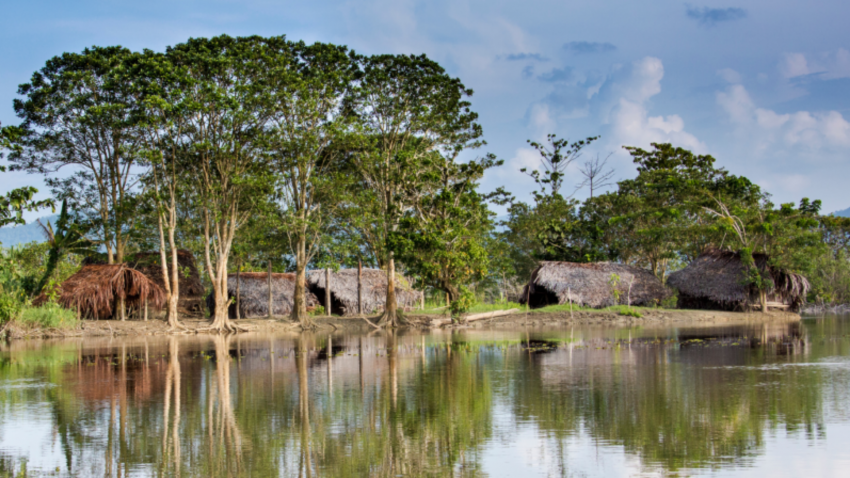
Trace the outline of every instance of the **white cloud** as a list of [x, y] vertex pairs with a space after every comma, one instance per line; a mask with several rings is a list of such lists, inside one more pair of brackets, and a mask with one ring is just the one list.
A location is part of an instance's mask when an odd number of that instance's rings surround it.
[[785, 78], [790, 78], [806, 75], [811, 73], [806, 56], [800, 53], [786, 53], [780, 66], [780, 70]]
[[606, 141], [610, 147], [618, 149], [623, 145], [647, 147], [652, 142], [668, 142], [701, 152], [706, 150], [706, 146], [693, 135], [685, 131], [685, 122], [679, 115], [657, 116], [650, 116], [648, 103], [650, 99], [661, 92], [661, 81], [665, 75], [662, 60], [652, 57], [646, 57], [625, 67], [618, 68], [601, 89], [594, 101], [599, 105], [601, 119], [610, 125], [611, 130]]
[[803, 111], [781, 114], [769, 109], [757, 107], [746, 90], [742, 85], [732, 85], [725, 91], [716, 93], [717, 102], [737, 127], [737, 133], [746, 138], [749, 143], [756, 144], [758, 150], [765, 150], [772, 146], [801, 147], [811, 150], [842, 148], [850, 147], [850, 124], [838, 111], [815, 112]]
[[718, 70], [716, 74], [729, 83], [736, 84], [742, 81], [741, 75], [736, 71], [732, 69], [728, 68], [723, 68], [725, 69]]
[[780, 66], [780, 70], [785, 78], [792, 78], [817, 73], [823, 79], [829, 79], [846, 78], [850, 77], [850, 52], [842, 47], [834, 51], [821, 53], [814, 55], [806, 55], [802, 53], [786, 53]]

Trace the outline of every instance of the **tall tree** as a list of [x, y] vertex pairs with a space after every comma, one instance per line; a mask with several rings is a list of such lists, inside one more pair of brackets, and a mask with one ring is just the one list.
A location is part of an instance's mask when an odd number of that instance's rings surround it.
[[183, 328], [179, 321], [178, 309], [180, 277], [176, 236], [178, 232], [178, 210], [187, 206], [180, 201], [185, 198], [186, 174], [193, 156], [193, 145], [188, 142], [192, 129], [193, 96], [185, 93], [191, 91], [192, 79], [189, 65], [172, 63], [165, 54], [146, 51], [136, 56], [128, 69], [141, 100], [139, 134], [142, 152], [149, 166], [143, 178], [146, 193], [143, 197], [149, 204], [156, 219], [156, 232], [166, 298], [166, 319], [171, 329]]
[[670, 261], [683, 257], [687, 260], [693, 260], [708, 247], [723, 245], [723, 235], [717, 236], [714, 219], [707, 214], [705, 207], [713, 205], [713, 198], [721, 198], [726, 203], [742, 204], [748, 207], [758, 204], [762, 197], [760, 188], [745, 178], [732, 175], [725, 170], [714, 166], [715, 160], [711, 155], [697, 155], [688, 150], [668, 144], [653, 144], [650, 151], [635, 147], [626, 147], [637, 166], [638, 176], [632, 180], [618, 182], [618, 191], [609, 203], [614, 209], [610, 222], [624, 240], [620, 249], [626, 261], [648, 266], [659, 279], [664, 280]]
[[70, 200], [74, 210], [90, 213], [89, 219], [97, 226], [92, 231], [106, 249], [109, 263], [121, 262], [128, 244], [134, 220], [133, 206], [138, 160], [138, 136], [136, 130], [137, 97], [123, 73], [124, 61], [133, 54], [123, 47], [94, 47], [79, 53], [66, 53], [48, 60], [44, 67], [33, 74], [30, 82], [19, 86], [18, 93], [25, 97], [14, 101], [15, 112], [22, 121], [21, 148], [10, 156], [14, 169], [43, 174], [57, 198]]
[[[435, 172], [431, 156], [436, 153], [455, 157], [461, 151], [483, 145], [481, 128], [468, 100], [474, 91], [465, 87], [459, 79], [450, 77], [440, 65], [423, 55], [377, 55], [365, 59], [363, 76], [352, 105], [361, 125], [365, 145], [355, 162], [359, 186], [366, 190], [359, 203], [364, 214], [364, 237], [376, 256], [380, 266], [386, 268], [389, 277], [395, 277], [394, 251], [389, 245], [389, 238], [399, 227], [402, 219], [416, 213], [416, 207], [421, 204], [423, 187]], [[394, 280], [388, 280], [385, 310], [380, 322], [392, 327], [398, 325], [397, 306]]]
[[472, 280], [479, 280], [486, 277], [489, 260], [487, 252], [484, 247], [492, 230], [494, 214], [488, 209], [488, 202], [503, 203], [506, 195], [501, 189], [487, 195], [477, 192], [478, 183], [487, 169], [501, 165], [501, 161], [490, 155], [465, 163], [458, 163], [455, 156], [446, 157], [434, 154], [426, 183], [415, 186], [423, 190], [414, 210], [403, 218], [399, 228], [390, 234], [389, 243], [410, 270], [423, 279], [426, 284], [448, 294], [452, 311], [455, 316], [472, 306], [474, 298], [467, 286]]
[[185, 175], [190, 205], [202, 227], [203, 247], [205, 267], [212, 284], [215, 307], [211, 329], [221, 331], [233, 331], [239, 328], [229, 320], [227, 286], [228, 260], [236, 233], [253, 209], [253, 196], [270, 194], [270, 180], [263, 147], [264, 133], [275, 107], [270, 100], [269, 81], [279, 70], [280, 52], [288, 50], [284, 37], [264, 38], [256, 37], [234, 38], [225, 35], [209, 39], [192, 39], [183, 44], [168, 48], [166, 54], [169, 61], [181, 71], [179, 89], [185, 97], [183, 116], [185, 122], [181, 140], [187, 156]]
[[337, 161], [344, 152], [351, 119], [343, 110], [344, 101], [357, 74], [356, 56], [345, 47], [319, 43], [308, 45], [302, 43], [291, 44], [288, 58], [281, 58], [280, 69], [270, 75], [273, 100], [277, 106], [269, 121], [269, 160], [276, 179], [275, 186], [276, 198], [282, 206], [283, 228], [288, 236], [291, 252], [295, 259], [295, 292], [291, 317], [305, 327], [313, 327], [306, 309], [306, 267], [318, 250], [323, 229], [338, 202], [336, 198], [342, 178], [338, 173]]

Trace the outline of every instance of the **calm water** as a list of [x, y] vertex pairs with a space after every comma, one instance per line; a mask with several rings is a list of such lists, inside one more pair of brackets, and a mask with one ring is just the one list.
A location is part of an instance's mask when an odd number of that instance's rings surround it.
[[439, 332], [427, 335], [413, 334], [347, 336], [329, 335], [149, 338], [14, 343], [0, 347], [0, 476], [460, 476], [848, 476], [850, 463], [850, 318], [827, 317], [795, 323], [703, 326], [687, 328], [593, 328]]

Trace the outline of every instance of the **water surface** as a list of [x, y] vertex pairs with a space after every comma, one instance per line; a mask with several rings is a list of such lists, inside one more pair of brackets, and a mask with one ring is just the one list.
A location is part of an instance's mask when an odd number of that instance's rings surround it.
[[0, 477], [21, 476], [668, 476], [845, 476], [850, 465], [850, 319], [832, 316], [791, 323], [616, 328], [588, 327], [355, 335], [322, 334], [218, 337], [164, 337], [15, 342], [0, 347]]

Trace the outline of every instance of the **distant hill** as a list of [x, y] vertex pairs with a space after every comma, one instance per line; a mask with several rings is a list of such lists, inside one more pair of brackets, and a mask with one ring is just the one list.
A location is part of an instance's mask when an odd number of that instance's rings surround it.
[[[12, 226], [8, 226], [0, 228], [0, 244], [6, 248], [32, 242], [43, 242], [46, 240], [41, 228], [35, 220], [25, 225]], [[59, 215], [57, 214], [41, 218], [42, 223], [46, 224], [49, 221], [54, 224]]]
[[834, 212], [833, 214], [836, 216], [846, 217], [850, 217], [850, 208], [847, 208], [847, 209], [839, 211]]

